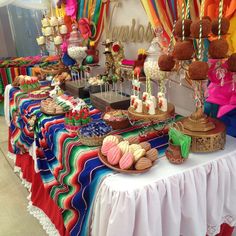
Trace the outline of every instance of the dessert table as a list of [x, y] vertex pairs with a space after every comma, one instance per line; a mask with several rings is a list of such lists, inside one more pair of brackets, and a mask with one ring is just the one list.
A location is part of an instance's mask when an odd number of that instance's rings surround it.
[[[225, 150], [216, 153], [197, 155], [191, 154], [189, 160], [181, 166], [171, 165], [163, 155], [168, 143], [168, 137], [165, 132], [160, 135], [152, 134], [140, 138], [141, 141], [149, 141], [152, 147], [158, 148], [161, 157], [156, 164], [149, 172], [139, 175], [129, 175], [119, 174], [111, 170], [102, 164], [98, 157], [98, 149], [82, 145], [76, 135], [68, 132], [64, 127], [64, 115], [50, 116], [43, 114], [40, 110], [40, 101], [32, 101], [27, 95], [19, 90], [8, 85], [5, 94], [5, 115], [6, 121], [9, 126], [9, 150], [14, 158], [16, 170], [20, 172], [23, 182], [28, 188], [30, 192], [28, 209], [40, 222], [49, 235], [164, 235], [203, 235], [208, 234], [213, 235], [220, 231], [220, 225], [225, 222], [234, 227], [236, 211], [234, 198], [236, 190], [235, 186], [236, 177], [234, 173], [236, 153], [234, 146], [235, 139], [227, 137], [227, 144]], [[124, 137], [138, 136], [142, 127], [135, 126], [116, 132]], [[101, 112], [89, 105], [91, 117], [95, 120], [101, 118]], [[33, 127], [28, 126], [29, 119], [34, 115], [37, 119]]]

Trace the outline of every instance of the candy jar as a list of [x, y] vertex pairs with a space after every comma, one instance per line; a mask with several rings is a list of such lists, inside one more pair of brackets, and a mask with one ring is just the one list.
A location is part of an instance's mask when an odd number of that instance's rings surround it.
[[84, 58], [85, 58], [86, 54], [87, 47], [86, 47], [82, 45], [83, 39], [78, 30], [76, 25], [74, 23], [72, 26], [72, 31], [70, 34], [69, 40], [68, 43], [68, 54], [72, 59], [76, 60], [76, 61], [79, 66], [81, 65]]

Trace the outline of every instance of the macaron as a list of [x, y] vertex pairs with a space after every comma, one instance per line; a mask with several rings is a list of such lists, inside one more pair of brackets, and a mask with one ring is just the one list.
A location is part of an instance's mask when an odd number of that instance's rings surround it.
[[143, 157], [139, 159], [135, 165], [135, 169], [138, 170], [143, 170], [151, 167], [152, 165], [152, 161], [149, 159], [145, 157]]
[[107, 156], [109, 150], [113, 147], [117, 145], [115, 142], [111, 141], [108, 141], [104, 143], [103, 144], [101, 148], [101, 151], [103, 155]]
[[150, 150], [146, 152], [146, 158], [150, 159], [152, 162], [153, 162], [158, 159], [158, 150], [154, 148], [150, 149]]
[[119, 162], [122, 156], [122, 153], [120, 148], [116, 145], [114, 146], [109, 150], [107, 154], [107, 158], [108, 162], [112, 165], [117, 165]]
[[124, 154], [121, 158], [119, 162], [120, 169], [125, 170], [129, 169], [133, 164], [134, 162], [134, 157], [132, 153], [128, 152]]
[[137, 162], [141, 157], [145, 156], [146, 152], [144, 149], [139, 149], [137, 150], [133, 153], [135, 162]]
[[151, 147], [150, 143], [146, 142], [141, 142], [139, 145], [144, 149], [146, 150], [144, 151], [147, 151], [151, 149]]
[[122, 156], [123, 155], [128, 152], [129, 152], [129, 142], [127, 141], [123, 141], [118, 144], [118, 145], [122, 152]]

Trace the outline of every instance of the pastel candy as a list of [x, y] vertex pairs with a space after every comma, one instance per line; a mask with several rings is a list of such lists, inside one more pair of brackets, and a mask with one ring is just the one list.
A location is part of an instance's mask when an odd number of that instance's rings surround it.
[[145, 148], [145, 151], [147, 151], [151, 149], [151, 147], [150, 143], [146, 142], [141, 142], [140, 145], [144, 150]]
[[143, 157], [139, 159], [135, 165], [135, 169], [138, 170], [143, 170], [151, 167], [152, 165], [152, 161], [150, 159]]
[[122, 155], [126, 154], [125, 153], [129, 152], [129, 142], [127, 141], [123, 141], [118, 144], [118, 145], [120, 148], [122, 152]]
[[143, 148], [138, 144], [133, 144], [129, 146], [129, 151], [132, 153], [134, 153], [136, 150], [141, 149]]
[[119, 162], [119, 165], [121, 169], [126, 170], [130, 168], [133, 164], [134, 162], [134, 158], [132, 153], [128, 152], [129, 153], [125, 153], [121, 158]]
[[139, 139], [136, 135], [135, 137], [130, 137], [126, 139], [129, 143], [130, 144], [138, 144], [139, 143]]
[[150, 159], [152, 162], [158, 159], [158, 150], [154, 148], [150, 149], [150, 150], [146, 152], [146, 158]]
[[108, 142], [106, 141], [111, 141], [116, 143], [117, 145], [119, 142], [119, 141], [118, 137], [117, 137], [113, 135], [108, 135], [108, 136], [104, 138], [103, 143]]
[[103, 143], [101, 150], [101, 151], [103, 155], [107, 156], [109, 150], [113, 147], [117, 145], [115, 142], [111, 141], [106, 141], [108, 142]]
[[135, 162], [137, 162], [141, 157], [145, 156], [146, 152], [144, 149], [139, 149], [137, 150], [133, 153]]
[[117, 145], [113, 147], [108, 151], [107, 156], [107, 158], [108, 162], [112, 165], [117, 165], [119, 162], [121, 158], [122, 154], [122, 153], [119, 147]]

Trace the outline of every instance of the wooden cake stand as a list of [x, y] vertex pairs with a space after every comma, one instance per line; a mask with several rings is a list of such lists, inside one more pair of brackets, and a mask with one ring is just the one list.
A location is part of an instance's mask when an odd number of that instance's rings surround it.
[[166, 112], [161, 111], [158, 109], [156, 109], [156, 113], [155, 115], [151, 115], [144, 111], [143, 113], [139, 113], [135, 111], [133, 107], [129, 107], [128, 110], [128, 114], [129, 118], [135, 120], [152, 121], [164, 121], [172, 117], [175, 113], [175, 108], [173, 104], [169, 103], [168, 104], [168, 108]]

